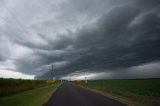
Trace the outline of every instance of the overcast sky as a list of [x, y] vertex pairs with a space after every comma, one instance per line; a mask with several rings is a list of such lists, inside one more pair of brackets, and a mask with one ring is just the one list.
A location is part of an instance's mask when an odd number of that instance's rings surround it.
[[[51, 77], [66, 79], [84, 79], [85, 75], [89, 79], [108, 79], [131, 78], [160, 78], [160, 0], [0, 0], [0, 77], [7, 78], [28, 78], [33, 79], [34, 77], [38, 79], [47, 79]], [[53, 65], [53, 71], [51, 74], [51, 65]]]

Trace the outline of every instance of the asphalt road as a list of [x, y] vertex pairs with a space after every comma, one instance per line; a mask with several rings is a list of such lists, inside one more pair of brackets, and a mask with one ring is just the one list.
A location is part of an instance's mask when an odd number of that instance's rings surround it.
[[65, 83], [51, 96], [50, 100], [43, 106], [127, 106], [127, 105], [112, 99], [106, 97], [96, 93], [90, 91], [74, 85], [69, 83]]

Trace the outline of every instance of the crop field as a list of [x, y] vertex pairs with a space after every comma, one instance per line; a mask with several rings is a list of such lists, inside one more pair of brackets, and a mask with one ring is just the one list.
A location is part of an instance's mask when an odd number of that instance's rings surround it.
[[160, 79], [147, 79], [145, 80], [102, 80], [88, 81], [87, 86], [94, 89], [98, 89], [102, 90], [107, 91], [118, 93], [124, 93], [124, 92], [128, 93], [132, 93], [141, 95], [150, 96], [160, 97]]
[[85, 81], [82, 81], [78, 80], [73, 82], [84, 87], [86, 87], [92, 90], [95, 90], [101, 93], [114, 99], [116, 99], [128, 104], [128, 106], [159, 106], [160, 102], [160, 79], [139, 79], [135, 80], [91, 80], [87, 81], [87, 84], [85, 84]]
[[46, 85], [46, 81], [44, 80], [28, 80], [14, 79], [0, 79], [0, 97], [6, 96], [9, 95], [20, 92], [30, 90], [36, 88], [41, 87]]

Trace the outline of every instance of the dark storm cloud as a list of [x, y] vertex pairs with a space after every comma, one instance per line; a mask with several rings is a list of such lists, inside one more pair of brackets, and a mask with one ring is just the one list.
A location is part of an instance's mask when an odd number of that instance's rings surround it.
[[[84, 0], [78, 1], [72, 0], [68, 0], [56, 5], [50, 1], [44, 2], [48, 4], [47, 8], [47, 12], [42, 9], [39, 10], [41, 14], [35, 15], [38, 17], [44, 17], [37, 20], [28, 18], [32, 21], [27, 27], [31, 28], [31, 33], [27, 33], [35, 36], [29, 36], [23, 33], [23, 31], [19, 31], [15, 28], [10, 28], [8, 25], [5, 30], [0, 31], [3, 32], [3, 36], [7, 36], [8, 40], [20, 46], [22, 50], [18, 50], [22, 53], [24, 46], [26, 51], [24, 56], [18, 56], [18, 58], [12, 59], [17, 70], [23, 73], [37, 75], [37, 78], [49, 78], [51, 75], [51, 69], [50, 65], [53, 64], [54, 68], [54, 73], [52, 76], [59, 78], [76, 73], [96, 73], [110, 73], [110, 76], [98, 76], [94, 78], [98, 78], [100, 77], [107, 78], [135, 78], [140, 76], [145, 77], [152, 73], [152, 76], [159, 74], [157, 70], [159, 69], [157, 64], [159, 64], [160, 58], [160, 13], [159, 15], [160, 5], [159, 0], [152, 1], [150, 0], [137, 0], [133, 1], [125, 0]], [[156, 70], [149, 71], [147, 75], [142, 75], [146, 68], [152, 67], [153, 66], [157, 66]], [[3, 61], [4, 56], [0, 56], [0, 61]], [[40, 5], [34, 7], [35, 11]], [[13, 37], [9, 36], [11, 35], [16, 35]], [[137, 71], [140, 70], [140, 73]]]
[[[107, 13], [101, 16], [97, 21], [97, 22], [90, 26], [83, 27], [77, 30], [76, 35], [77, 35], [76, 39], [73, 39], [69, 45], [65, 45], [67, 48], [70, 44], [73, 48], [75, 50], [71, 52], [67, 59], [70, 63], [64, 67], [59, 69], [55, 69], [55, 74], [62, 75], [67, 74], [78, 71], [84, 72], [89, 70], [93, 72], [98, 72], [108, 70], [116, 71], [118, 73], [116, 69], [123, 69], [154, 61], [158, 61], [160, 58], [160, 52], [159, 48], [160, 44], [160, 25], [159, 6], [156, 2], [146, 2], [143, 8], [141, 7], [144, 2], [138, 2], [138, 0], [135, 4], [116, 7]], [[64, 44], [61, 41], [60, 44]], [[128, 73], [125, 70], [124, 73]], [[124, 71], [119, 71], [122, 73]]]

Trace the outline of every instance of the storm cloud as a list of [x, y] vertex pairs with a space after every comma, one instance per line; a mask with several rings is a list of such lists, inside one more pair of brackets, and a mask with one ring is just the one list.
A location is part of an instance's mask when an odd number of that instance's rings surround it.
[[[33, 75], [38, 79], [47, 79], [51, 77], [58, 78], [73, 78], [77, 77], [82, 78], [83, 76], [87, 76], [91, 79], [95, 79], [138, 78], [155, 78], [160, 77], [159, 67], [160, 57], [160, 4], [159, 0], [136, 0], [132, 1], [126, 0], [83, 0], [79, 1], [73, 0], [57, 0], [53, 1], [49, 0], [36, 0], [32, 1], [24, 0], [15, 0], [15, 2], [9, 0], [0, 2], [0, 10], [1, 8], [0, 31], [0, 69], [13, 69], [21, 73], [29, 75]], [[51, 72], [51, 64], [54, 70], [55, 71]]]

